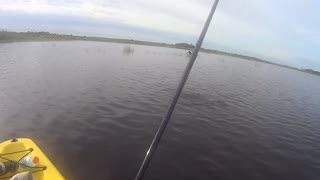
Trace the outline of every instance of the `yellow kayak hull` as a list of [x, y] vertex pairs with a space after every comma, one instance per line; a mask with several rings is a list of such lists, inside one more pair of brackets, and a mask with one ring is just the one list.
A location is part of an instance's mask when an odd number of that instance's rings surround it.
[[[29, 152], [31, 152], [29, 154], [39, 157], [40, 161], [36, 168], [32, 168], [20, 167], [19, 168], [16, 172], [11, 172], [4, 175], [0, 176], [0, 180], [1, 178], [13, 176], [15, 174], [21, 172], [28, 171], [32, 172], [34, 176], [36, 180], [63, 180], [65, 179], [57, 169], [51, 162], [38, 146], [30, 139], [24, 138], [15, 138], [14, 140], [10, 140], [0, 143], [0, 162], [4, 162], [8, 160], [5, 159], [15, 160], [13, 161], [19, 161], [23, 156]], [[36, 171], [38, 172], [34, 172], [32, 171]]]

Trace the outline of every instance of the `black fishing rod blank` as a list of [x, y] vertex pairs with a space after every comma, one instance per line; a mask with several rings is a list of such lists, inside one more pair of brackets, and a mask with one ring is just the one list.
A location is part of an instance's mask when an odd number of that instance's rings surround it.
[[148, 167], [152, 157], [159, 143], [165, 129], [168, 123], [178, 100], [191, 70], [195, 60], [198, 54], [198, 52], [201, 46], [214, 13], [218, 4], [219, 0], [215, 0], [215, 1], [209, 14], [201, 33], [191, 55], [189, 62], [185, 70], [182, 78], [177, 88], [175, 95], [172, 100], [165, 114], [157, 131], [147, 152], [138, 172], [135, 178], [135, 180], [140, 180], [143, 178], [144, 174]]

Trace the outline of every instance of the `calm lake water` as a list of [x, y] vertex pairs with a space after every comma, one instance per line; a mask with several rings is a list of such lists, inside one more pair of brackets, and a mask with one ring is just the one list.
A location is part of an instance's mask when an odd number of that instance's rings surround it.
[[[89, 42], [74, 41], [70, 42], [44, 42], [4, 43], [0, 44], [0, 142], [17, 136], [33, 138], [67, 179], [104, 179], [125, 180], [134, 179], [148, 147], [179, 81], [188, 59], [185, 50], [135, 45], [130, 45], [134, 52], [128, 53], [124, 51], [129, 45], [100, 42]], [[313, 75], [271, 65], [219, 55], [200, 53], [167, 129], [146, 174], [145, 179], [156, 180], [187, 179], [210, 180], [214, 179], [229, 180], [237, 179], [284, 180], [319, 179], [320, 175], [320, 76]]]

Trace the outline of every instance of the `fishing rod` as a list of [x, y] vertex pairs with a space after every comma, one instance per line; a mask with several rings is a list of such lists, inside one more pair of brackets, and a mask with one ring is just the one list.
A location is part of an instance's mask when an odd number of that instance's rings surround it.
[[177, 88], [175, 95], [172, 100], [165, 114], [157, 131], [147, 152], [138, 172], [135, 178], [135, 180], [141, 180], [143, 177], [148, 167], [152, 157], [160, 141], [166, 127], [174, 110], [174, 109], [182, 91], [188, 77], [196, 58], [197, 58], [198, 52], [201, 46], [214, 13], [218, 4], [219, 0], [215, 0], [204, 26], [196, 44], [191, 55], [189, 62], [185, 70], [182, 78]]

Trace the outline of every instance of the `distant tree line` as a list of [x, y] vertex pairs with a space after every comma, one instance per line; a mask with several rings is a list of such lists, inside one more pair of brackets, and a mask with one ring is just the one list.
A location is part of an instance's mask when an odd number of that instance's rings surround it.
[[175, 46], [188, 49], [193, 49], [194, 47], [194, 45], [193, 44], [183, 43], [176, 43]]
[[303, 69], [303, 71], [313, 74], [318, 75], [320, 75], [320, 72], [318, 71], [317, 71], [310, 69]]
[[75, 37], [71, 35], [63, 35], [55, 33], [43, 32], [30, 32], [32, 31], [24, 32], [12, 32], [4, 30], [1, 30], [0, 33], [0, 42], [3, 41], [10, 41], [8, 42], [17, 41], [32, 41], [51, 40], [75, 40], [83, 38], [80, 36]]

